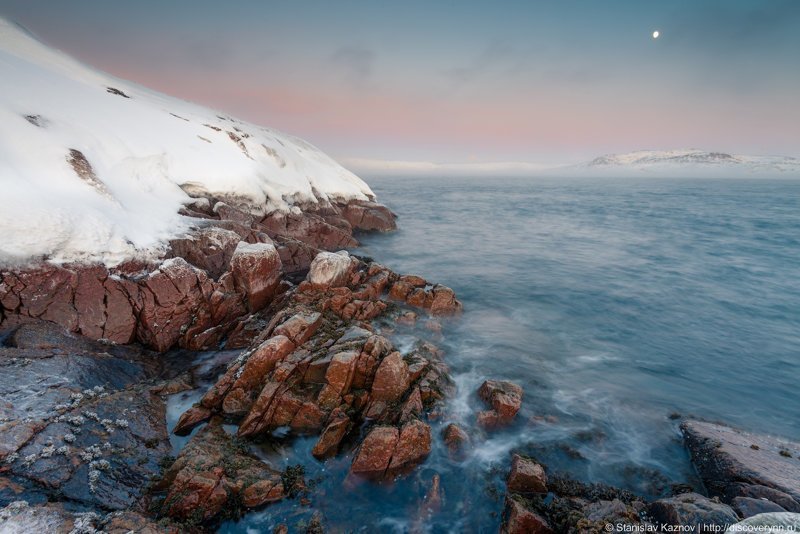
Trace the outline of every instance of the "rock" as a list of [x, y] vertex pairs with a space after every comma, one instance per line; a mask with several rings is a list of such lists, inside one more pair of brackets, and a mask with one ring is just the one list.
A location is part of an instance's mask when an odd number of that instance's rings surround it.
[[446, 426], [443, 432], [444, 443], [448, 448], [451, 455], [456, 455], [462, 453], [465, 446], [469, 444], [469, 437], [465, 431], [461, 427], [454, 423], [452, 423]]
[[391, 459], [388, 470], [392, 473], [396, 473], [414, 467], [428, 456], [431, 450], [431, 430], [429, 425], [418, 420], [414, 420], [404, 425], [400, 432], [397, 444]]
[[229, 508], [239, 501], [245, 508], [252, 508], [284, 498], [284, 492], [281, 473], [248, 454], [223, 430], [219, 419], [215, 419], [196, 434], [183, 449], [174, 463], [166, 472], [155, 489], [167, 491], [160, 513], [181, 520], [192, 518], [208, 521], [224, 512], [235, 518], [237, 510]]
[[231, 259], [241, 239], [239, 235], [232, 231], [217, 227], [206, 227], [192, 231], [184, 237], [171, 240], [170, 245], [171, 252], [173, 257], [180, 257], [196, 267], [205, 270], [212, 278], [217, 279], [229, 269]]
[[306, 342], [314, 334], [321, 323], [322, 319], [322, 315], [318, 312], [306, 313], [301, 312], [294, 315], [274, 329], [273, 335], [282, 335], [291, 340], [294, 345], [299, 346]]
[[719, 424], [688, 420], [680, 425], [694, 465], [710, 494], [729, 502], [735, 497], [763, 497], [789, 511], [800, 512], [800, 443], [749, 433]]
[[430, 307], [431, 314], [435, 316], [448, 316], [460, 313], [462, 309], [462, 305], [460, 301], [457, 300], [453, 290], [444, 286], [438, 286], [433, 289], [434, 297]]
[[351, 263], [349, 255], [345, 252], [340, 253], [320, 252], [311, 263], [307, 279], [314, 287], [321, 288], [339, 287], [346, 284], [349, 278], [351, 270]]
[[781, 512], [786, 512], [785, 509], [771, 501], [764, 499], [756, 499], [748, 497], [735, 497], [730, 504], [739, 517], [746, 518], [762, 513]]
[[504, 534], [550, 534], [553, 532], [545, 519], [533, 511], [529, 510], [516, 498], [511, 496], [507, 496], [505, 502], [503, 517], [503, 521], [500, 532]]
[[372, 429], [364, 439], [355, 457], [351, 467], [351, 473], [369, 477], [383, 477], [391, 462], [394, 451], [399, 439], [400, 433], [396, 427], [379, 426]]
[[209, 409], [199, 405], [195, 405], [182, 414], [173, 430], [173, 433], [180, 436], [188, 435], [195, 427], [209, 420], [213, 414]]
[[396, 215], [384, 206], [370, 201], [352, 201], [346, 205], [342, 211], [342, 215], [354, 229], [365, 231], [373, 231], [388, 232], [396, 229]]
[[312, 455], [316, 458], [321, 460], [336, 454], [343, 439], [351, 427], [351, 420], [343, 414], [336, 418], [324, 429], [312, 451]]
[[395, 351], [384, 358], [379, 365], [374, 377], [371, 393], [373, 401], [381, 401], [389, 403], [399, 400], [403, 394], [408, 389], [409, 383], [409, 373], [408, 366], [399, 352]]
[[686, 493], [677, 496], [652, 502], [648, 508], [648, 513], [656, 524], [666, 526], [693, 526], [692, 532], [719, 532], [738, 521], [738, 517], [731, 507], [725, 504], [713, 501], [701, 495], [694, 493]]
[[478, 392], [481, 399], [493, 409], [489, 411], [479, 415], [479, 423], [486, 428], [492, 428], [497, 426], [506, 425], [511, 422], [521, 406], [523, 391], [521, 387], [513, 383], [506, 381], [487, 380], [481, 386]]
[[265, 243], [259, 243], [251, 244], [240, 242], [237, 246], [230, 260], [231, 271], [237, 286], [247, 297], [249, 311], [257, 311], [264, 307], [271, 299], [279, 283], [282, 264], [278, 253], [274, 245]]
[[529, 458], [514, 454], [512, 458], [512, 462], [511, 469], [506, 482], [508, 490], [512, 492], [525, 494], [536, 493], [547, 493], [547, 478], [543, 467]]

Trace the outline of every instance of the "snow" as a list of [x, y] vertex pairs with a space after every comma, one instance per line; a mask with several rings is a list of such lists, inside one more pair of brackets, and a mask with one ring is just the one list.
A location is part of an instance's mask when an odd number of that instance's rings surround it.
[[694, 149], [675, 149], [671, 150], [642, 150], [629, 153], [607, 155], [596, 158], [583, 167], [595, 170], [609, 169], [615, 171], [625, 170], [659, 174], [672, 172], [685, 173], [699, 172], [702, 176], [721, 172], [720, 176], [756, 174], [762, 175], [800, 174], [800, 159], [786, 156], [749, 156]]
[[195, 104], [173, 98], [95, 70], [47, 46], [16, 25], [0, 18], [0, 237], [0, 264], [17, 264], [44, 259], [53, 263], [76, 262], [102, 262], [112, 266], [133, 257], [156, 257], [164, 251], [166, 241], [184, 232], [189, 221], [178, 214], [180, 207], [195, 202], [188, 194], [210, 194], [257, 215], [277, 210], [288, 211], [297, 204], [331, 200], [371, 199], [375, 197], [366, 183], [305, 141], [269, 128], [257, 126]]

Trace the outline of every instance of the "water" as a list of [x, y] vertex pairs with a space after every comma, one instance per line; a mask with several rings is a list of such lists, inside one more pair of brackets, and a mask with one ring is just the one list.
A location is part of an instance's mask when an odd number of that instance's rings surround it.
[[[755, 180], [403, 179], [380, 178], [369, 181], [379, 198], [399, 214], [399, 230], [393, 234], [363, 236], [360, 252], [400, 272], [417, 274], [453, 287], [465, 306], [463, 318], [449, 327], [442, 343], [459, 387], [445, 420], [434, 422], [434, 434], [448, 421], [461, 421], [475, 438], [475, 449], [464, 459], [452, 461], [437, 443], [427, 462], [414, 474], [391, 485], [343, 487], [350, 456], [321, 465], [308, 454], [314, 440], [298, 439], [267, 459], [306, 465], [310, 474], [327, 476], [313, 502], [325, 515], [328, 525], [350, 530], [406, 531], [423, 526], [430, 531], [495, 531], [500, 520], [502, 483], [512, 449], [525, 450], [555, 470], [582, 480], [612, 483], [651, 497], [665, 494], [673, 483], [697, 484], [671, 414], [692, 415], [799, 440], [800, 360], [800, 182]], [[512, 427], [485, 437], [474, 426], [474, 414], [480, 405], [473, 392], [486, 377], [512, 379], [525, 387], [523, 407]], [[223, 532], [265, 529], [290, 513], [305, 517], [297, 502], [287, 502], [223, 526]], [[434, 471], [441, 475], [445, 498], [442, 511], [429, 517], [419, 511], [421, 498]]]

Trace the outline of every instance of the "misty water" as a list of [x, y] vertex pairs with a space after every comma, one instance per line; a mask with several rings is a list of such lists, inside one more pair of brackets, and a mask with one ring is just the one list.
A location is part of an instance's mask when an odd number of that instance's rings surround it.
[[[581, 480], [610, 483], [652, 497], [668, 493], [672, 483], [697, 484], [680, 438], [677, 415], [698, 417], [799, 439], [800, 381], [800, 182], [755, 180], [413, 179], [367, 178], [380, 199], [399, 215], [397, 233], [363, 236], [361, 253], [402, 273], [412, 273], [453, 287], [464, 304], [464, 316], [447, 327], [441, 343], [459, 389], [443, 418], [432, 422], [435, 448], [426, 462], [409, 476], [385, 485], [344, 483], [352, 452], [320, 464], [309, 454], [314, 438], [278, 438], [259, 447], [260, 455], [279, 466], [303, 463], [308, 480], [324, 477], [311, 494], [313, 507], [321, 511], [333, 531], [368, 531], [494, 532], [500, 522], [504, 478], [512, 449], [527, 452], [555, 471]], [[475, 412], [482, 408], [474, 392], [485, 378], [511, 379], [525, 388], [523, 407], [512, 426], [486, 436], [474, 426]], [[295, 498], [222, 525], [222, 532], [259, 532], [285, 521], [292, 528], [308, 519], [310, 511]], [[451, 460], [438, 439], [442, 426], [454, 420], [466, 426], [475, 445], [465, 458]], [[441, 475], [444, 499], [441, 511], [430, 515], [419, 505], [434, 473]]]

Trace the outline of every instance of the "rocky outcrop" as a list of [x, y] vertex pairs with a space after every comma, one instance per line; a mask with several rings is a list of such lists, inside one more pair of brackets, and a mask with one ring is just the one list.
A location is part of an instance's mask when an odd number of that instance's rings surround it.
[[235, 519], [243, 511], [236, 507], [254, 508], [283, 499], [289, 489], [284, 486], [283, 473], [274, 469], [249, 454], [244, 444], [229, 435], [222, 429], [221, 421], [216, 419], [199, 431], [189, 442], [155, 488], [166, 493], [159, 509], [162, 515], [193, 524], [205, 522], [222, 515]]
[[100, 532], [110, 534], [178, 534], [180, 530], [177, 525], [173, 525], [168, 521], [156, 522], [136, 512], [128, 511], [103, 514], [91, 513], [82, 513], [68, 510], [60, 503], [32, 505], [25, 501], [16, 501], [0, 509], [0, 530], [5, 534], [56, 533], [89, 533]]
[[356, 231], [386, 231], [394, 229], [394, 216], [387, 208], [372, 202], [310, 205], [291, 213], [275, 213], [259, 216], [244, 212], [214, 198], [200, 199], [182, 213], [192, 219], [195, 227], [185, 236], [171, 241], [164, 260], [151, 262], [129, 262], [110, 269], [101, 265], [40, 265], [35, 267], [0, 270], [0, 327], [8, 327], [30, 319], [40, 319], [54, 322], [91, 339], [105, 339], [120, 344], [137, 341], [161, 352], [176, 346], [197, 350], [216, 346], [227, 334], [238, 329], [248, 315], [265, 308], [278, 292], [281, 278], [307, 269], [321, 250], [335, 250], [358, 245], [352, 234]]
[[[724, 502], [731, 503], [738, 498], [763, 500], [778, 506], [787, 511], [800, 512], [800, 443], [793, 442], [769, 436], [753, 434], [715, 423], [687, 420], [680, 425], [694, 465], [710, 495], [718, 497]], [[742, 511], [752, 509], [753, 502], [740, 500], [736, 503]]]

